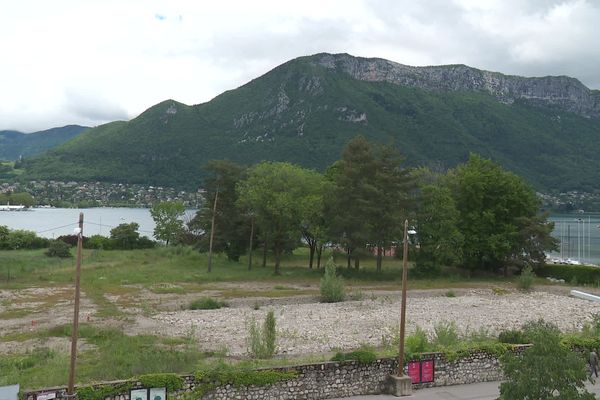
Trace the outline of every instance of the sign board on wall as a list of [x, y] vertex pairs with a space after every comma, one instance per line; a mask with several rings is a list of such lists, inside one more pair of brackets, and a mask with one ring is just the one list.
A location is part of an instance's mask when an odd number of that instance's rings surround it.
[[410, 363], [409, 361], [407, 368], [408, 376], [410, 377], [413, 384], [420, 383], [421, 375], [421, 363], [418, 361], [411, 361]]
[[49, 400], [56, 399], [57, 395], [56, 392], [50, 392], [46, 393], [40, 393], [36, 395], [36, 400]]
[[130, 400], [167, 400], [166, 388], [142, 388], [138, 389], [134, 389], [130, 390]]
[[407, 373], [411, 380], [413, 384], [433, 382], [435, 377], [435, 364], [433, 359], [428, 360], [416, 361], [410, 361], [407, 366]]

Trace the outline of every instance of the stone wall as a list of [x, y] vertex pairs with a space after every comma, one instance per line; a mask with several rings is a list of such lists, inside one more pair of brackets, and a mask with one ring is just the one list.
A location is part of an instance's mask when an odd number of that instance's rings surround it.
[[[297, 400], [304, 399], [309, 400], [387, 393], [387, 377], [397, 369], [397, 359], [379, 359], [372, 364], [361, 364], [355, 361], [341, 362], [329, 362], [289, 367], [271, 368], [278, 371], [296, 371], [299, 375], [293, 380], [279, 382], [267, 387], [252, 386], [240, 387], [229, 385], [220, 386], [205, 394], [201, 399], [210, 400], [249, 399], [264, 400]], [[436, 386], [442, 386], [500, 380], [502, 376], [497, 357], [484, 353], [473, 353], [469, 356], [448, 362], [442, 353], [427, 353], [421, 355], [421, 359], [433, 359], [435, 364], [434, 382], [413, 385], [414, 389]], [[185, 381], [183, 389], [168, 396], [172, 398], [194, 398], [193, 389], [197, 386], [193, 376], [184, 376]], [[64, 395], [66, 388], [53, 388], [25, 393], [25, 400], [36, 400], [38, 394], [56, 392], [58, 399]], [[129, 393], [121, 393], [104, 400], [129, 400]], [[119, 382], [112, 382], [105, 385], [115, 385]]]

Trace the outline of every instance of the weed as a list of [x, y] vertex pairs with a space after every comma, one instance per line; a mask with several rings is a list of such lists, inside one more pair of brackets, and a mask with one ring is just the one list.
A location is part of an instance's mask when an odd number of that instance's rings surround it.
[[430, 345], [427, 333], [421, 328], [417, 326], [415, 332], [407, 337], [405, 342], [407, 351], [413, 353], [420, 353], [425, 352], [430, 350]]
[[257, 323], [253, 317], [248, 324], [248, 351], [251, 357], [261, 359], [270, 358], [274, 355], [276, 347], [276, 321], [273, 310], [269, 310], [266, 316], [262, 328]]
[[446, 295], [446, 297], [452, 298], [456, 297], [456, 295], [454, 291], [452, 290], [448, 290], [445, 295]]
[[510, 292], [506, 289], [497, 287], [494, 287], [491, 289], [493, 294], [499, 296], [506, 295]]
[[445, 321], [439, 323], [434, 326], [434, 337], [433, 341], [435, 345], [445, 347], [449, 347], [455, 345], [459, 342], [459, 339], [456, 325], [454, 321], [450, 322]]
[[195, 300], [190, 304], [189, 309], [194, 310], [200, 310], [219, 309], [223, 307], [227, 307], [228, 304], [219, 300], [207, 297], [205, 297]]
[[363, 291], [359, 290], [357, 290], [353, 292], [349, 295], [350, 300], [356, 301], [360, 301], [364, 300], [365, 296]]
[[327, 303], [342, 302], [345, 298], [345, 286], [343, 278], [336, 276], [336, 266], [332, 258], [330, 258], [325, 267], [325, 273], [320, 283], [321, 301]]
[[517, 285], [519, 289], [527, 291], [530, 290], [535, 278], [535, 274], [531, 266], [527, 265], [522, 270], [517, 282]]

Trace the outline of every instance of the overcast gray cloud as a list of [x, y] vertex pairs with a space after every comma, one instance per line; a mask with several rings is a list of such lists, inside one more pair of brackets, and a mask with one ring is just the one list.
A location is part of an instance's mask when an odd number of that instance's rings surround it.
[[292, 58], [319, 52], [346, 52], [357, 56], [385, 58], [408, 65], [466, 64], [479, 68], [526, 76], [565, 75], [576, 77], [589, 87], [600, 90], [600, 47], [595, 43], [600, 34], [600, 2], [593, 0], [438, 0], [420, 1], [398, 0], [305, 0], [301, 2], [263, 1], [236, 1], [202, 2], [187, 0], [107, 0], [99, 1], [55, 0], [24, 0], [0, 4], [0, 91], [0, 129], [37, 130], [73, 123], [95, 125], [117, 119], [132, 118], [154, 104], [169, 98], [189, 104], [205, 102], [222, 92], [239, 86]]

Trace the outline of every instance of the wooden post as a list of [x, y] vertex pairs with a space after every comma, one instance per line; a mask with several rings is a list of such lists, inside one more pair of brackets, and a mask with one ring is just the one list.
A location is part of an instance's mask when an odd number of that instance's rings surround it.
[[213, 212], [211, 224], [211, 231], [209, 243], [208, 267], [208, 272], [211, 272], [212, 268], [212, 251], [214, 235], [215, 225], [215, 220], [217, 205], [219, 190], [217, 187], [213, 207]]
[[74, 314], [72, 330], [71, 347], [70, 367], [67, 393], [69, 397], [75, 397], [74, 388], [75, 376], [75, 372], [77, 353], [78, 326], [79, 320], [80, 294], [80, 280], [81, 272], [82, 250], [83, 226], [83, 213], [80, 213], [79, 218], [79, 228], [77, 244], [76, 276], [75, 279], [75, 293]]
[[402, 282], [402, 296], [401, 311], [400, 334], [399, 352], [398, 361], [398, 371], [397, 375], [400, 377], [404, 375], [404, 356], [405, 334], [406, 305], [407, 290], [408, 268], [408, 220], [405, 220], [404, 227], [403, 267]]

